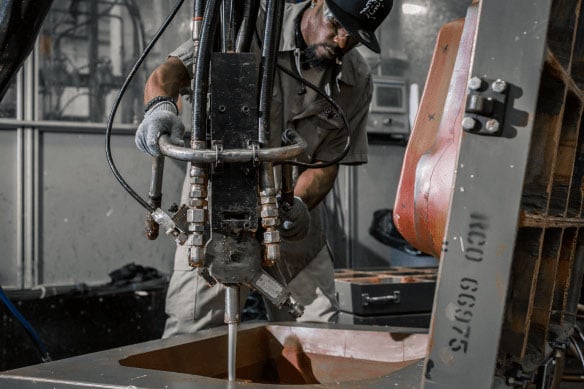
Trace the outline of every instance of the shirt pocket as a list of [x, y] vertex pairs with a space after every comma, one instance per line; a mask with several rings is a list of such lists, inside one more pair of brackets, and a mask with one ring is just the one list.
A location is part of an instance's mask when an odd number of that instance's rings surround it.
[[299, 114], [294, 117], [294, 121], [298, 123], [305, 120], [311, 123], [315, 127], [325, 130], [343, 129], [343, 121], [340, 114], [337, 111], [328, 101], [321, 99], [323, 100], [318, 100], [310, 104], [309, 107]]
[[327, 150], [331, 147], [335, 148], [336, 139], [341, 137], [344, 139], [346, 135], [343, 121], [340, 115], [328, 101], [324, 100], [319, 100], [311, 105], [308, 109], [295, 117], [295, 122], [296, 128], [300, 135], [305, 139], [308, 144], [306, 155], [307, 158], [305, 162], [310, 162], [314, 160], [328, 160], [330, 152], [336, 153], [336, 151]]

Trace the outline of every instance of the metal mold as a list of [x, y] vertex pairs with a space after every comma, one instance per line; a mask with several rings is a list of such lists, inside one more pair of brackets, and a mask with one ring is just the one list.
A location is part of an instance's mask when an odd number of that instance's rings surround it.
[[299, 386], [379, 388], [397, 384], [401, 387], [419, 387], [422, 360], [426, 352], [428, 336], [408, 329], [364, 327], [317, 324], [303, 325], [296, 323], [269, 324], [265, 323], [244, 323], [238, 334], [236, 382], [225, 380], [227, 373], [227, 327], [215, 328], [192, 335], [154, 341], [0, 373], [0, 388], [50, 388], [55, 387], [145, 388], [206, 388], [295, 387]]

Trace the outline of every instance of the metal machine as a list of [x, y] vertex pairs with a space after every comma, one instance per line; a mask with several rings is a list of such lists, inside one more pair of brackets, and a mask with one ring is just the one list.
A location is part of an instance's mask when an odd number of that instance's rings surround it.
[[[483, 388], [560, 387], [565, 356], [576, 327], [576, 309], [584, 271], [582, 196], [584, 144], [584, 23], [582, 0], [556, 0], [518, 1], [474, 1], [465, 20], [446, 25], [439, 38], [431, 72], [409, 145], [394, 213], [399, 231], [417, 248], [441, 257], [426, 360], [354, 385], [368, 387]], [[197, 52], [192, 141], [189, 148], [174, 147], [164, 135], [159, 142], [165, 156], [190, 161], [191, 199], [171, 216], [159, 209], [163, 159], [154, 160], [149, 208], [149, 234], [155, 237], [157, 225], [190, 250], [187, 260], [211, 281], [227, 285], [226, 312], [229, 339], [211, 340], [220, 329], [193, 337], [160, 341], [95, 355], [97, 363], [89, 357], [0, 374], [0, 382], [18, 388], [26, 383], [47, 388], [62, 383], [72, 386], [145, 387], [200, 385], [204, 387], [225, 387], [224, 377], [235, 380], [235, 370], [259, 365], [250, 353], [236, 366], [234, 343], [238, 319], [237, 292], [242, 283], [258, 290], [276, 304], [301, 313], [281, 280], [269, 273], [279, 261], [274, 164], [291, 160], [302, 151], [303, 141], [291, 132], [288, 147], [268, 149], [270, 130], [266, 127], [276, 38], [283, 1], [268, 1], [267, 25], [261, 57], [250, 53], [248, 44], [238, 45], [229, 31], [240, 30], [248, 37], [253, 11], [238, 19], [222, 18], [221, 26], [238, 26], [221, 30], [223, 52], [211, 51], [219, 15], [234, 15], [232, 3], [210, 0], [204, 16], [201, 2], [196, 2], [193, 42]], [[273, 326], [263, 331], [250, 326], [240, 333], [246, 346], [255, 347], [243, 332], [264, 339], [259, 353], [267, 360], [286, 349], [283, 333], [305, 337], [308, 348], [367, 339], [379, 339], [353, 326], [342, 338], [336, 326], [286, 328]], [[173, 358], [206, 347], [224, 350], [228, 346], [228, 369], [204, 376], [185, 355], [183, 362]], [[393, 343], [387, 349], [366, 351], [389, 354], [389, 349], [420, 361], [419, 355]], [[396, 336], [395, 330], [384, 334], [393, 340], [415, 339], [410, 328], [406, 336]], [[290, 361], [307, 361], [297, 347], [292, 349]], [[290, 171], [284, 170], [284, 187], [290, 191]], [[304, 374], [300, 383], [314, 384], [314, 376]], [[237, 80], [226, 80], [223, 74], [235, 74]], [[376, 365], [372, 359], [358, 368]], [[232, 387], [249, 387], [249, 383], [236, 383]], [[260, 90], [260, 99], [248, 91]], [[206, 248], [217, 254], [207, 256]], [[241, 93], [227, 93], [235, 88]]]
[[369, 133], [386, 135], [407, 141], [410, 132], [409, 113], [409, 106], [408, 85], [405, 79], [396, 77], [380, 76], [373, 76], [373, 83], [374, 89], [369, 113], [367, 130]]
[[[233, 2], [211, 1], [194, 1], [193, 28], [193, 45], [196, 56], [192, 86], [193, 117], [190, 147], [173, 146], [165, 134], [160, 138], [160, 148], [164, 156], [189, 161], [190, 187], [188, 204], [182, 204], [172, 217], [160, 209], [163, 157], [159, 157], [153, 160], [147, 233], [150, 239], [156, 238], [159, 226], [167, 234], [175, 238], [177, 244], [187, 247], [188, 257], [184, 259], [212, 285], [220, 283], [226, 286], [225, 311], [225, 322], [229, 327], [229, 380], [235, 380], [235, 353], [237, 326], [240, 320], [239, 303], [239, 287], [245, 285], [258, 291], [278, 307], [287, 306], [291, 315], [297, 317], [302, 316], [303, 308], [297, 304], [285, 285], [285, 279], [277, 279], [265, 270], [280, 261], [277, 194], [274, 163], [286, 163], [303, 152], [306, 143], [293, 130], [284, 131], [283, 147], [271, 148], [270, 109], [275, 63], [284, 6], [284, 1], [268, 1], [261, 54], [251, 52], [259, 1], [246, 2], [245, 10]], [[292, 203], [292, 169], [283, 168], [284, 200]], [[221, 47], [221, 51], [214, 51], [214, 47]], [[218, 31], [221, 39], [215, 40]]]
[[577, 325], [577, 307], [584, 269], [582, 242], [584, 221], [582, 213], [583, 75], [584, 20], [581, 1], [542, 1], [533, 2], [483, 1], [470, 7], [466, 19], [447, 24], [438, 38], [431, 71], [404, 162], [393, 218], [402, 235], [417, 248], [441, 258], [431, 329], [431, 337], [423, 379], [424, 388], [463, 387], [560, 387], [565, 358], [579, 332]]

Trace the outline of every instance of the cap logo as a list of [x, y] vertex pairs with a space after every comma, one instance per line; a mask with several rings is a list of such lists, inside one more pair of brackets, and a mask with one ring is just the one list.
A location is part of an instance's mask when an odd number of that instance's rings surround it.
[[364, 7], [360, 12], [360, 14], [364, 14], [368, 19], [376, 19], [375, 15], [379, 9], [383, 6], [382, 1], [383, 0], [368, 0]]

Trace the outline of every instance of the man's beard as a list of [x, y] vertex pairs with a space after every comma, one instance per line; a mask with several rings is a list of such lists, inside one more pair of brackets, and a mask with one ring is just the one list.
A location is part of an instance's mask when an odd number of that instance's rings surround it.
[[[311, 45], [305, 48], [304, 53], [304, 63], [310, 67], [319, 70], [323, 70], [338, 63], [338, 60], [342, 58], [343, 54], [341, 48], [328, 46], [321, 44], [317, 45]], [[329, 47], [334, 50], [334, 54], [332, 57], [319, 55], [317, 52], [317, 48], [322, 46], [323, 47]]]

